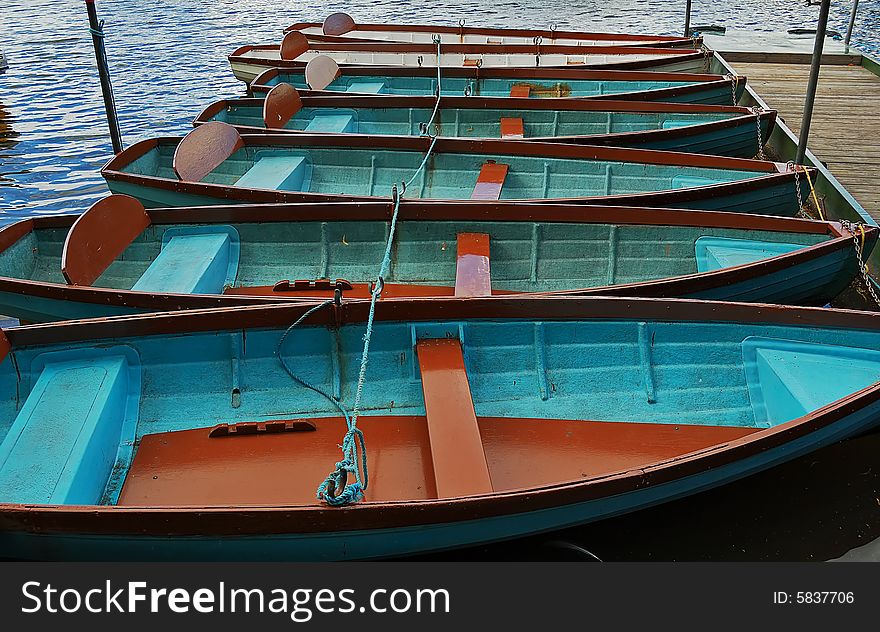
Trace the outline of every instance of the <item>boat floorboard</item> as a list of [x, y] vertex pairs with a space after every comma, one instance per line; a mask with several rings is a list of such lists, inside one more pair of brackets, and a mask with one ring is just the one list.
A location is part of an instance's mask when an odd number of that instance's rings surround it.
[[[818, 158], [825, 162], [833, 174], [875, 219], [880, 220], [880, 153], [877, 149], [880, 132], [880, 119], [877, 115], [877, 105], [880, 101], [880, 78], [861, 66], [822, 65], [810, 132], [809, 147]], [[799, 133], [810, 69], [809, 64], [755, 63], [740, 63], [734, 63], [737, 73], [748, 76], [751, 87], [772, 107], [778, 110], [781, 117], [795, 133]]]

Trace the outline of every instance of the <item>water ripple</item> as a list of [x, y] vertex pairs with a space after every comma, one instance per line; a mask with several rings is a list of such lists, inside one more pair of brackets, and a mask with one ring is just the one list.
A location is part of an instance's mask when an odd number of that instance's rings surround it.
[[[654, 0], [545, 0], [530, 2], [500, 0], [490, 6], [482, 0], [409, 1], [405, 0], [292, 1], [288, 0], [130, 0], [97, 3], [102, 17], [106, 19], [107, 48], [125, 144], [157, 135], [179, 135], [189, 130], [192, 118], [211, 100], [242, 94], [244, 87], [231, 76], [225, 56], [240, 44], [278, 42], [282, 27], [300, 20], [320, 20], [331, 12], [345, 10], [361, 21], [401, 21], [454, 24], [463, 16], [470, 24], [529, 27], [546, 27], [555, 22], [561, 29], [608, 30], [672, 34], [681, 31], [683, 0], [671, 3]], [[6, 26], [1, 43], [12, 68], [0, 78], [0, 223], [26, 215], [78, 212], [107, 192], [97, 170], [112, 156], [84, 5], [70, 0], [22, 0], [0, 7], [0, 22]], [[778, 30], [813, 25], [819, 8], [794, 0], [742, 0], [695, 3], [692, 24], [717, 24], [739, 29]], [[854, 39], [876, 51], [880, 48], [880, 0], [863, 0]], [[849, 3], [833, 4], [832, 28], [843, 32], [847, 26]]]

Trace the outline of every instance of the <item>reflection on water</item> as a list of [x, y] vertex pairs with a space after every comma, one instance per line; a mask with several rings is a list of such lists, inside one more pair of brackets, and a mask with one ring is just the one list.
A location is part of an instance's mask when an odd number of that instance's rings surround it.
[[[301, 0], [174, 0], [130, 0], [99, 3], [100, 15], [107, 20], [107, 48], [125, 143], [153, 136], [185, 134], [193, 118], [209, 101], [242, 93], [243, 87], [231, 76], [225, 56], [242, 43], [277, 42], [283, 27], [300, 20], [320, 20], [333, 11], [345, 10], [361, 21], [414, 21], [456, 25], [461, 17], [474, 25], [547, 27], [554, 22], [561, 28], [666, 33], [679, 33], [682, 29], [684, 0], [671, 2], [640, 0], [560, 0], [484, 2], [480, 0], [409, 1], [405, 0]], [[85, 10], [81, 2], [48, 2], [44, 0], [23, 0], [0, 7], [0, 21], [6, 26], [2, 45], [12, 67], [0, 80], [0, 100], [6, 104], [19, 132], [18, 145], [0, 147], [0, 222], [16, 216], [80, 211], [107, 192], [97, 171], [111, 154]], [[819, 9], [789, 0], [729, 0], [695, 3], [693, 24], [709, 23], [762, 30], [779, 30], [812, 24]], [[879, 0], [863, 0], [856, 36], [880, 38], [877, 27]], [[834, 3], [833, 29], [844, 30], [848, 16], [848, 3]]]
[[[20, 134], [13, 129], [13, 119], [11, 114], [7, 107], [0, 101], [0, 152], [4, 152], [13, 148], [17, 145], [18, 141], [16, 139]], [[3, 171], [0, 171], [0, 187], [5, 186], [15, 186], [14, 180]]]

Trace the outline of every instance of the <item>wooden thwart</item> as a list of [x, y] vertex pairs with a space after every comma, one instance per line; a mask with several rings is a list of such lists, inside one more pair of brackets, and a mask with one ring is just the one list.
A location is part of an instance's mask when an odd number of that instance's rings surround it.
[[529, 98], [530, 94], [530, 86], [521, 84], [513, 86], [510, 91], [510, 97], [517, 98]]
[[500, 120], [500, 129], [502, 138], [524, 138], [524, 124], [522, 118], [514, 118], [502, 117]]
[[507, 164], [501, 164], [490, 161], [483, 165], [480, 172], [472, 194], [470, 199], [485, 200], [498, 200], [509, 168]]
[[491, 296], [490, 253], [490, 242], [489, 235], [480, 233], [460, 233], [457, 237], [457, 260], [455, 286], [455, 296], [469, 297], [484, 296]]
[[457, 339], [428, 339], [417, 342], [417, 354], [421, 375], [434, 474], [438, 499], [491, 493], [493, 488], [467, 377], [461, 345]]

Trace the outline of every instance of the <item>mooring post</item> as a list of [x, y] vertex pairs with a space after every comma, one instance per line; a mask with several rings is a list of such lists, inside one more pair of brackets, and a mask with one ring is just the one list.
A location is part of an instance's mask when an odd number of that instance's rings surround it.
[[848, 51], [850, 44], [853, 31], [859, 3], [859, 0], [853, 0], [853, 4], [850, 18], [846, 35], [845, 40], [845, 47]]
[[812, 115], [824, 46], [830, 5], [830, 0], [822, 0], [816, 32], [809, 79], [805, 100], [804, 110], [795, 162], [798, 166], [803, 164], [809, 134]]
[[684, 27], [684, 38], [690, 37], [690, 20], [691, 16], [692, 0], [686, 0], [686, 11]]
[[95, 0], [85, 0], [89, 19], [90, 29], [102, 91], [104, 103], [113, 150], [117, 154], [123, 150], [120, 130], [115, 105], [104, 43], [103, 22], [98, 20], [95, 4]]

